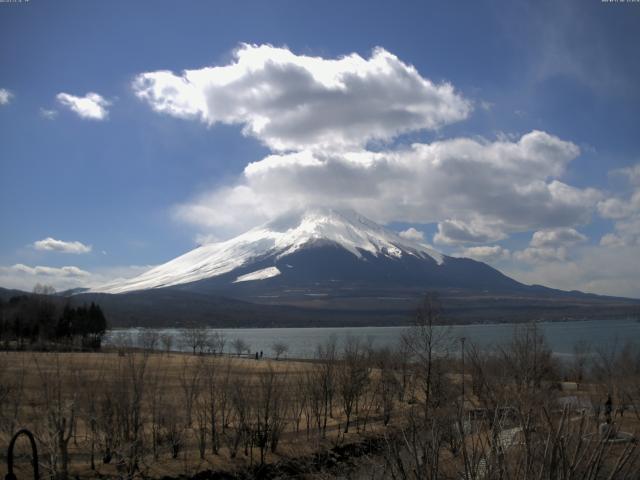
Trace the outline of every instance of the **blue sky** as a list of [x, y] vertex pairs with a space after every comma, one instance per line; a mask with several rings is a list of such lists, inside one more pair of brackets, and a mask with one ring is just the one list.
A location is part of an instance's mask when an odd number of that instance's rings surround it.
[[[640, 184], [640, 54], [640, 3], [564, 2], [222, 2], [100, 2], [32, 0], [24, 3], [0, 3], [0, 217], [0, 286], [30, 289], [37, 281], [63, 288], [132, 275], [188, 251], [200, 241], [226, 238], [285, 210], [291, 205], [328, 203], [349, 207], [450, 254], [467, 255], [488, 262], [524, 282], [640, 298]], [[220, 86], [222, 70], [200, 70], [209, 67], [227, 67], [237, 82], [231, 91]], [[347, 171], [354, 193], [335, 195], [336, 182]], [[335, 66], [334, 77], [351, 80], [337, 88], [322, 73]], [[259, 88], [272, 100], [267, 104], [248, 95]], [[200, 72], [183, 78], [184, 69]]]

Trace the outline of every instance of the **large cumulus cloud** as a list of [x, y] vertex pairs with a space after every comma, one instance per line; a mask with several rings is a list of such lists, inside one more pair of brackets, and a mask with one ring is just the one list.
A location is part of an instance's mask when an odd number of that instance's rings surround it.
[[450, 83], [435, 83], [419, 74], [416, 69], [382, 48], [376, 48], [368, 59], [355, 53], [335, 59], [297, 55], [286, 48], [277, 48], [270, 45], [244, 45], [235, 51], [233, 62], [227, 65], [188, 70], [178, 74], [168, 71], [144, 72], [135, 78], [133, 85], [136, 95], [150, 104], [154, 110], [182, 118], [194, 118], [211, 125], [218, 123], [242, 125], [245, 134], [256, 137], [275, 151], [296, 150], [315, 147], [346, 147], [361, 146], [372, 140], [389, 140], [403, 133], [423, 129], [434, 129], [466, 118], [471, 110], [471, 103], [454, 90]]
[[352, 208], [380, 222], [401, 221], [421, 223], [439, 222], [439, 231], [434, 240], [444, 244], [497, 241], [512, 232], [576, 225], [587, 222], [601, 196], [597, 190], [576, 188], [559, 180], [566, 167], [580, 152], [576, 145], [541, 131], [531, 131], [515, 141], [501, 140], [494, 141], [460, 138], [380, 152], [361, 150], [345, 152], [322, 152], [307, 150], [297, 152], [271, 155], [247, 166], [236, 184], [205, 193], [176, 208], [175, 212], [178, 217], [204, 227], [240, 230], [295, 207], [319, 204]]

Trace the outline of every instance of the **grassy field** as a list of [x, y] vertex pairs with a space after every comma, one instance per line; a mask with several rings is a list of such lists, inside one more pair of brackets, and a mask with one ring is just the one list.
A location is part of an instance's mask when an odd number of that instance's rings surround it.
[[[608, 357], [586, 356], [591, 361], [562, 366], [554, 361], [542, 338], [528, 331], [505, 350], [491, 354], [469, 349], [464, 377], [459, 359], [431, 357], [431, 336], [418, 337], [422, 350], [375, 351], [354, 340], [340, 352], [327, 347], [312, 361], [259, 359], [225, 355], [198, 355], [127, 350], [90, 353], [0, 352], [0, 475], [6, 475], [6, 452], [11, 433], [25, 426], [37, 436], [42, 478], [103, 477], [150, 478], [189, 476], [202, 471], [250, 471], [261, 465], [274, 465], [296, 460], [301, 471], [306, 471], [299, 459], [310, 459], [319, 452], [337, 452], [373, 439], [383, 448], [354, 463], [367, 478], [385, 478], [403, 471], [422, 471], [420, 478], [457, 478], [460, 472], [485, 471], [485, 478], [493, 478], [491, 468], [510, 472], [511, 478], [520, 478], [525, 468], [537, 474], [536, 478], [557, 478], [550, 474], [562, 464], [569, 465], [574, 478], [631, 478], [640, 468], [640, 451], [635, 443], [615, 443], [597, 433], [609, 416], [616, 432], [621, 430], [637, 436], [640, 429], [639, 354], [625, 349]], [[26, 440], [18, 442], [17, 470], [30, 479]], [[612, 410], [608, 413], [605, 399], [612, 394]], [[618, 476], [614, 470], [619, 463], [626, 469]], [[350, 470], [334, 465], [343, 475]], [[310, 471], [308, 479], [322, 474]]]
[[[186, 475], [207, 469], [235, 470], [255, 465], [259, 458], [254, 444], [246, 456], [241, 444], [236, 455], [231, 454], [239, 408], [237, 394], [243, 396], [247, 402], [245, 414], [256, 414], [257, 402], [268, 403], [263, 394], [268, 387], [260, 380], [269, 375], [279, 391], [272, 393], [272, 400], [285, 418], [277, 453], [266, 452], [265, 462], [272, 462], [282, 458], [302, 457], [344, 441], [358, 440], [360, 434], [379, 428], [380, 420], [370, 411], [365, 425], [360, 422], [346, 434], [339, 431], [339, 424], [344, 428], [344, 417], [337, 406], [327, 420], [326, 433], [319, 435], [309, 406], [300, 404], [305, 381], [314, 367], [314, 363], [301, 361], [243, 358], [232, 356], [203, 356], [178, 353], [164, 354], [153, 353], [67, 353], [2, 352], [0, 356], [2, 381], [7, 391], [2, 413], [3, 430], [0, 434], [0, 455], [4, 458], [9, 439], [9, 428], [27, 427], [37, 434], [41, 464], [53, 463], [47, 452], [53, 450], [51, 417], [57, 415], [75, 423], [68, 445], [71, 476], [118, 475], [116, 456], [107, 464], [102, 463], [106, 441], [102, 427], [91, 429], [92, 419], [101, 415], [112, 415], [103, 403], [127, 397], [123, 408], [132, 409], [131, 391], [140, 388], [141, 406], [140, 435], [144, 444], [149, 445], [154, 420], [163, 425], [157, 429], [160, 436], [176, 428], [180, 437], [180, 451], [173, 459], [173, 441], [158, 441], [156, 456], [148, 451], [140, 457], [139, 471], [152, 477]], [[215, 382], [214, 400], [219, 404], [220, 447], [217, 454], [212, 454], [210, 441], [202, 459], [198, 447], [199, 429], [211, 419], [200, 418], [208, 406], [206, 400], [210, 381]], [[91, 436], [94, 435], [95, 471], [90, 468]], [[20, 441], [16, 451], [27, 452], [27, 441]], [[122, 439], [114, 450], [131, 448]], [[21, 471], [25, 468], [26, 456], [19, 459]], [[129, 419], [109, 417], [110, 421], [125, 422]], [[6, 465], [3, 461], [0, 475], [6, 475]], [[231, 425], [222, 432], [222, 421]], [[228, 418], [222, 419], [223, 409]], [[136, 375], [143, 375], [138, 382]]]

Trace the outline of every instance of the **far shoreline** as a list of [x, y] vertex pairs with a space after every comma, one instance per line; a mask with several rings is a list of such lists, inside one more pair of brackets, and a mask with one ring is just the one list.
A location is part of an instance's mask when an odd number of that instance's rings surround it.
[[[175, 330], [198, 329], [221, 330], [279, 330], [302, 329], [343, 329], [366, 328], [409, 328], [416, 325], [413, 323], [410, 322], [393, 325], [367, 324], [345, 325], [329, 325], [325, 326], [311, 325], [271, 326], [217, 326], [205, 325], [163, 326], [118, 326], [110, 328], [106, 331], [116, 331], [136, 329], [143, 330]], [[531, 323], [541, 324], [594, 322], [607, 321], [621, 321], [640, 322], [640, 316], [635, 318], [628, 316], [625, 317], [616, 316], [605, 318], [569, 318], [511, 321], [499, 322], [493, 321], [488, 321], [444, 323], [434, 323], [433, 325], [439, 327], [487, 326], [524, 325]]]

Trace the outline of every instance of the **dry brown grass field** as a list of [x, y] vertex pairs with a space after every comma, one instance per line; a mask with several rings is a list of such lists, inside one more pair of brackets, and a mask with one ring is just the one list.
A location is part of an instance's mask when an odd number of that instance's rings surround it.
[[[241, 472], [250, 479], [258, 467], [289, 465], [278, 478], [330, 478], [340, 475], [350, 478], [445, 479], [541, 478], [576, 479], [640, 479], [640, 450], [636, 447], [640, 424], [640, 354], [629, 347], [608, 355], [589, 355], [589, 363], [578, 356], [570, 366], [557, 364], [534, 325], [515, 333], [512, 344], [494, 352], [479, 352], [469, 345], [463, 376], [460, 358], [434, 355], [439, 340], [426, 323], [395, 351], [373, 349], [353, 338], [339, 352], [334, 344], [319, 346], [314, 360], [306, 361], [245, 358], [233, 355], [171, 353], [128, 349], [90, 353], [0, 352], [0, 475], [6, 475], [6, 451], [12, 432], [26, 427], [36, 435], [42, 478], [131, 478], [190, 477], [202, 471]], [[31, 478], [26, 440], [18, 441], [17, 478]], [[367, 442], [378, 447], [350, 458], [335, 457], [335, 451]], [[315, 454], [334, 455], [325, 465], [312, 462]], [[291, 474], [291, 462], [296, 461], [296, 471]]]
[[[8, 384], [13, 380], [20, 384], [21, 394], [15, 399], [8, 395], [3, 406], [3, 417], [10, 417], [15, 412], [12, 431], [22, 427], [31, 429], [39, 440], [40, 462], [45, 464], [51, 460], [46, 451], [52, 449], [48, 422], [49, 410], [67, 410], [61, 414], [75, 417], [68, 450], [71, 476], [120, 475], [119, 466], [115, 458], [107, 464], [103, 463], [104, 439], [95, 434], [95, 470], [90, 465], [91, 419], [99, 414], [101, 398], [127, 397], [136, 382], [135, 376], [144, 363], [144, 378], [142, 382], [142, 414], [141, 427], [146, 437], [151, 434], [152, 410], [158, 409], [157, 418], [171, 430], [176, 422], [180, 424], [180, 451], [174, 459], [171, 441], [159, 442], [157, 454], [142, 455], [138, 468], [144, 475], [153, 477], [187, 475], [204, 470], [237, 470], [261, 462], [254, 445], [248, 455], [242, 451], [233, 456], [223, 438], [218, 453], [213, 454], [209, 444], [201, 459], [197, 439], [201, 418], [209, 374], [215, 375], [217, 401], [230, 403], [219, 407], [229, 409], [228, 415], [233, 416], [231, 402], [232, 390], [238, 389], [247, 402], [256, 401], [266, 388], [260, 379], [270, 375], [280, 391], [276, 394], [286, 417], [277, 452], [265, 451], [265, 462], [307, 456], [323, 448], [329, 448], [339, 442], [357, 441], [361, 434], [368, 434], [380, 428], [380, 415], [369, 411], [366, 419], [361, 415], [348, 434], [343, 433], [345, 417], [336, 404], [331, 417], [327, 418], [326, 433], [318, 434], [317, 421], [311, 418], [314, 412], [303, 412], [305, 406], [300, 405], [301, 389], [314, 367], [314, 363], [304, 361], [243, 358], [235, 356], [205, 356], [180, 353], [155, 353], [127, 352], [124, 356], [117, 353], [72, 353], [2, 352], [0, 356], [3, 367], [3, 381]], [[6, 475], [5, 453], [9, 442], [9, 429], [3, 429], [0, 435], [3, 463], [0, 467], [0, 475]], [[23, 456], [18, 461], [20, 470], [29, 471], [27, 458]], [[27, 452], [27, 441], [18, 442], [17, 452]], [[186, 418], [190, 407], [191, 424]], [[131, 408], [129, 398], [125, 407]], [[122, 418], [110, 421], [127, 421]], [[235, 419], [224, 419], [233, 423]]]

